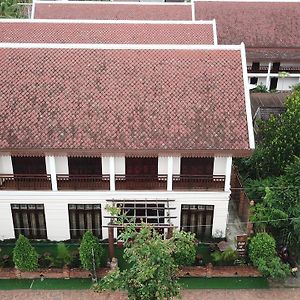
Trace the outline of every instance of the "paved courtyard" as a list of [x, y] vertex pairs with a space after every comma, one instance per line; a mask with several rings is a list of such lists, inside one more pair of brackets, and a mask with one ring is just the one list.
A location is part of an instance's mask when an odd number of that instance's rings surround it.
[[[219, 300], [217, 299], [226, 300], [255, 300], [257, 299], [262, 300], [266, 299], [279, 300], [296, 300], [300, 299], [300, 289], [294, 288], [289, 289], [279, 289], [257, 290], [186, 290], [182, 292], [182, 299], [191, 300]], [[121, 293], [112, 293], [98, 294], [91, 291], [49, 291], [16, 290], [12, 291], [0, 291], [0, 300], [17, 300], [21, 299], [32, 300], [93, 300], [95, 299], [100, 300], [123, 300], [127, 299], [125, 295]]]

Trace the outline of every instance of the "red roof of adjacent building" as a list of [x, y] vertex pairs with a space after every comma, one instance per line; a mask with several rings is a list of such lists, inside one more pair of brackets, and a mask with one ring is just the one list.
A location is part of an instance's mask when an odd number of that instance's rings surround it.
[[[292, 2], [277, 2], [225, 1], [209, 1], [201, 0], [195, 2], [195, 11], [196, 19], [200, 20], [205, 19], [216, 19], [218, 38], [219, 44], [237, 44], [244, 42], [247, 49], [247, 59], [248, 54], [254, 56], [254, 59], [265, 59], [292, 60], [300, 57], [300, 3]], [[258, 53], [257, 48], [263, 49]], [[289, 51], [292, 49], [296, 51]]]
[[78, 45], [71, 48], [51, 48], [41, 44], [41, 48], [0, 48], [0, 55], [0, 138], [0, 150], [21, 150], [68, 150], [88, 151], [99, 154], [115, 152], [128, 153], [170, 152], [190, 153], [194, 155], [212, 155], [219, 153], [239, 156], [249, 154], [250, 150], [246, 115], [244, 83], [240, 50], [216, 50], [168, 49], [141, 49], [141, 46], [129, 49], [80, 49]]
[[69, 2], [52, 1], [48, 2], [36, 2], [35, 6], [34, 15], [34, 19], [81, 19], [104, 20], [192, 20], [192, 8], [191, 4], [183, 3], [132, 3], [100, 2], [96, 3], [82, 2], [75, 2], [77, 1]]
[[212, 22], [207, 24], [193, 23], [185, 23], [179, 24], [169, 22], [159, 23], [93, 23], [79, 23], [49, 22], [21, 21], [12, 21], [6, 20], [0, 22], [0, 41], [7, 43], [93, 43], [98, 44], [102, 43], [115, 44], [209, 44], [214, 44], [213, 26]]

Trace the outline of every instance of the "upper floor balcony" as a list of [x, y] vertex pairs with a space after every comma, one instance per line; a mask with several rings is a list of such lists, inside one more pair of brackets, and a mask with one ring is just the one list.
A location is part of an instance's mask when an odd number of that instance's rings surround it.
[[1, 160], [0, 169], [0, 190], [26, 190], [85, 191], [93, 190], [104, 191], [125, 191], [129, 190], [136, 191], [150, 191], [154, 190], [161, 191], [222, 191], [226, 190], [226, 168], [228, 168], [227, 158], [201, 158], [167, 157], [141, 158], [119, 157], [56, 157], [52, 156], [40, 157], [19, 157], [7, 156], [0, 156]]

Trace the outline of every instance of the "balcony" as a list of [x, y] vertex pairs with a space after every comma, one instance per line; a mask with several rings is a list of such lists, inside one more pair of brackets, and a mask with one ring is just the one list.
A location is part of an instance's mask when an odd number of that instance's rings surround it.
[[225, 180], [225, 176], [221, 175], [173, 175], [173, 190], [224, 190]]
[[110, 175], [57, 175], [57, 184], [58, 190], [110, 190], [109, 176]]
[[28, 175], [23, 174], [19, 174], [9, 175], [1, 174], [0, 177], [0, 190], [51, 190], [51, 179], [50, 175], [46, 174], [37, 174], [39, 175], [32, 174]]
[[166, 190], [167, 188], [167, 175], [116, 175], [115, 178], [115, 182], [116, 190]]

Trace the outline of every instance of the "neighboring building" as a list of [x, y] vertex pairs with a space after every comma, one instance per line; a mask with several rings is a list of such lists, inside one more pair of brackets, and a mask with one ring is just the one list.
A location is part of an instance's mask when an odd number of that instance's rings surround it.
[[237, 44], [244, 42], [246, 47], [249, 83], [266, 85], [269, 90], [289, 90], [294, 85], [300, 82], [300, 2], [297, 0], [284, 1], [276, 0], [269, 0], [261, 1], [255, 0], [239, 1], [195, 0], [195, 15], [197, 20], [202, 19], [216, 19], [219, 44]]
[[95, 234], [104, 239], [108, 237], [108, 214], [105, 209], [106, 204], [114, 204], [120, 207], [139, 222], [144, 219], [160, 228], [167, 228], [172, 224], [181, 229], [194, 232], [200, 238], [225, 235], [227, 220], [232, 158], [249, 156], [254, 146], [250, 101], [248, 90], [245, 51], [243, 46], [193, 45], [134, 45], [18, 43], [0, 44], [0, 115], [1, 119], [0, 136], [0, 196], [0, 239], [13, 238], [21, 233], [31, 238], [57, 240], [78, 239], [86, 229], [92, 229]]

